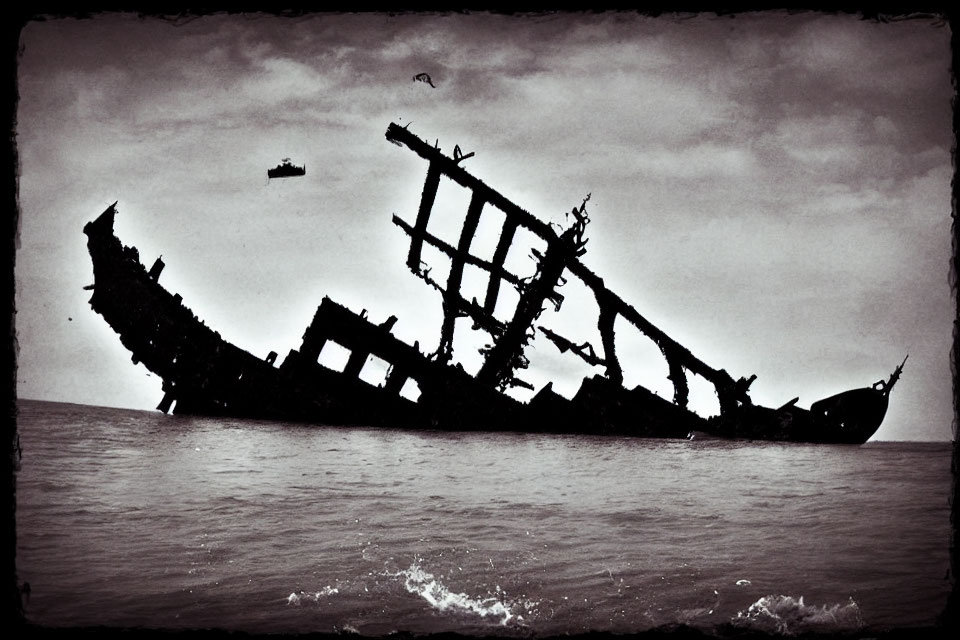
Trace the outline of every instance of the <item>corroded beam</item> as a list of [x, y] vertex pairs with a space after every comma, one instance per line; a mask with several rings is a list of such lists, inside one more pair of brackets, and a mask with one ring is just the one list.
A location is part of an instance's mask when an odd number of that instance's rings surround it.
[[538, 329], [558, 348], [561, 353], [570, 351], [592, 366], [603, 366], [606, 364], [605, 360], [596, 355], [593, 345], [588, 342], [579, 345], [544, 326], [538, 325]]
[[410, 233], [411, 241], [407, 262], [409, 268], [414, 269], [419, 265], [423, 239], [439, 185], [439, 180], [441, 173], [440, 165], [433, 161], [429, 167], [421, 197], [421, 200], [416, 221], [414, 228], [417, 233]]
[[451, 257], [451, 266], [446, 289], [448, 293], [453, 292], [459, 293], [462, 279], [464, 264], [470, 255], [469, 249], [477, 229], [484, 202], [478, 194], [474, 192], [470, 203], [455, 253]]
[[[491, 275], [502, 273], [513, 276], [503, 269], [506, 257], [514, 238], [519, 223], [514, 219], [506, 218], [490, 265]], [[483, 307], [490, 315], [494, 312], [499, 292], [500, 282], [501, 277], [491, 277], [489, 281]], [[516, 285], [520, 284], [518, 279], [515, 283], [508, 278], [504, 278]]]
[[[421, 243], [426, 242], [452, 258], [457, 255], [457, 249], [448, 243], [426, 231], [420, 232], [397, 215], [393, 215], [392, 221], [411, 237], [417, 235]], [[502, 263], [498, 266], [494, 263], [489, 262], [471, 255], [462, 256], [464, 263], [473, 265], [490, 272], [494, 277], [491, 282], [497, 279], [504, 279], [517, 287], [521, 283], [519, 278], [502, 267]], [[407, 263], [415, 274], [419, 269], [419, 263], [412, 266]]]
[[548, 224], [541, 221], [477, 178], [468, 173], [452, 159], [444, 155], [438, 148], [431, 146], [409, 131], [392, 122], [386, 131], [386, 140], [399, 145], [405, 145], [423, 158], [431, 161], [431, 168], [435, 165], [448, 177], [464, 187], [476, 192], [487, 202], [498, 208], [509, 217], [516, 218], [518, 222], [535, 234], [548, 241], [557, 236]]
[[598, 323], [598, 328], [600, 332], [604, 353], [604, 359], [606, 366], [606, 374], [608, 378], [618, 384], [622, 384], [623, 380], [622, 368], [617, 357], [614, 336], [614, 324], [617, 314], [613, 306], [609, 302], [604, 294], [595, 290], [594, 292], [596, 296], [599, 308]]
[[720, 370], [713, 369], [697, 358], [687, 349], [678, 343], [644, 317], [634, 308], [606, 287], [602, 279], [591, 271], [579, 261], [571, 261], [568, 265], [568, 269], [593, 291], [599, 302], [602, 297], [601, 313], [606, 306], [609, 312], [620, 315], [651, 339], [663, 350], [669, 350], [683, 367], [717, 385], [726, 383], [729, 376]]
[[[506, 353], [525, 343], [511, 327], [522, 324], [527, 316], [524, 333], [533, 321], [533, 302], [540, 292], [524, 301], [524, 292], [519, 280], [504, 270], [503, 264], [517, 228], [521, 226], [546, 241], [551, 248], [559, 238], [553, 229], [460, 167], [455, 159], [445, 156], [437, 146], [431, 146], [406, 129], [391, 123], [386, 132], [387, 140], [401, 146], [405, 145], [430, 163], [417, 222], [413, 228], [394, 216], [394, 221], [413, 238], [407, 266], [419, 274], [419, 252], [424, 240], [462, 262], [452, 268], [462, 271], [463, 263], [472, 263], [491, 272], [491, 276], [482, 310], [490, 318], [496, 304], [501, 278], [509, 281], [521, 290], [521, 302], [507, 330], [517, 334], [510, 341], [513, 345], [494, 349]], [[603, 280], [577, 259], [584, 253], [582, 231], [586, 221], [582, 206], [572, 212], [580, 225], [570, 228], [577, 232], [570, 238], [580, 244], [577, 249], [561, 263], [593, 291], [599, 306], [598, 326], [600, 330], [608, 379], [622, 385], [623, 373], [615, 351], [614, 324], [617, 316], [622, 316], [637, 329], [656, 343], [667, 359], [675, 389], [675, 398], [681, 406], [686, 404], [687, 392], [686, 371], [699, 375], [715, 385], [722, 406], [741, 401], [749, 402], [746, 386], [738, 383], [724, 370], [710, 367], [665, 333], [605, 286]], [[461, 257], [459, 251], [426, 233], [426, 222], [436, 189], [430, 186], [440, 177], [434, 174], [442, 174], [473, 192], [473, 197], [498, 208], [507, 215], [504, 226], [492, 263], [469, 256]], [[509, 359], [502, 355], [494, 358], [500, 365], [491, 365], [484, 374], [502, 380], [503, 368]], [[550, 286], [551, 293], [559, 277]]]

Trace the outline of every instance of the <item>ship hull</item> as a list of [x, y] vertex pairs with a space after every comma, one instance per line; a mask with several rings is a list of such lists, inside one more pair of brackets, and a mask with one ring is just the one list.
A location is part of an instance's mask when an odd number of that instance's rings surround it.
[[792, 406], [777, 409], [755, 406], [743, 406], [726, 416], [710, 418], [704, 433], [726, 438], [813, 442], [828, 444], [862, 444], [875, 434], [882, 422], [888, 406], [888, 396], [877, 390], [868, 387], [846, 391], [813, 404], [810, 410]]

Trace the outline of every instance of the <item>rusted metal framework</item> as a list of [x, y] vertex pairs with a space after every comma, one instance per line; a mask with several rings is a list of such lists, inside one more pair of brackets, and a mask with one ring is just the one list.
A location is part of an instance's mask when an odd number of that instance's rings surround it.
[[[590, 195], [573, 212], [574, 224], [558, 235], [551, 226], [543, 222], [464, 170], [458, 163], [467, 157], [452, 158], [444, 155], [436, 144], [432, 146], [404, 128], [392, 123], [386, 131], [387, 141], [410, 149], [429, 162], [416, 220], [412, 225], [394, 214], [393, 221], [411, 237], [406, 265], [416, 275], [442, 293], [443, 319], [439, 346], [433, 357], [444, 363], [452, 358], [454, 324], [457, 318], [470, 317], [476, 327], [490, 334], [493, 344], [484, 352], [485, 360], [477, 376], [478, 381], [503, 389], [512, 385], [530, 386], [514, 376], [515, 370], [528, 365], [522, 351], [538, 329], [563, 352], [569, 351], [591, 365], [604, 366], [606, 379], [622, 385], [623, 371], [617, 355], [614, 328], [617, 318], [621, 317], [656, 344], [668, 363], [670, 379], [674, 387], [674, 403], [686, 409], [688, 396], [687, 372], [699, 375], [713, 384], [720, 402], [721, 414], [744, 404], [751, 405], [748, 389], [754, 378], [734, 380], [726, 371], [710, 367], [658, 328], [606, 286], [602, 279], [579, 261], [585, 250], [586, 204]], [[578, 345], [546, 327], [534, 325], [548, 300], [558, 309], [564, 298], [556, 291], [565, 270], [580, 280], [592, 291], [597, 304], [597, 322], [602, 344], [602, 356], [588, 343]], [[470, 202], [456, 247], [429, 233], [427, 229], [442, 176], [471, 191]], [[546, 242], [546, 253], [533, 252], [538, 261], [536, 274], [531, 278], [523, 278], [505, 269], [505, 259], [519, 227], [525, 229]], [[492, 259], [488, 261], [473, 255], [470, 250], [483, 210], [490, 204], [506, 215]], [[464, 267], [467, 263], [488, 272], [489, 278], [484, 301], [466, 300], [460, 292]], [[421, 259], [424, 242], [436, 248], [451, 259], [449, 275], [445, 284], [436, 282]], [[502, 322], [493, 316], [502, 282], [514, 287], [521, 298], [510, 322]]]
[[[430, 356], [392, 336], [395, 315], [375, 325], [364, 311], [357, 313], [325, 297], [304, 334], [300, 350], [292, 349], [278, 366], [276, 351], [261, 358], [228, 342], [198, 319], [179, 296], [158, 283], [165, 264], [159, 257], [148, 271], [134, 247], [124, 247], [114, 232], [116, 202], [84, 227], [95, 276], [90, 302], [132, 354], [132, 359], [163, 379], [164, 396], [157, 409], [182, 414], [289, 420], [328, 425], [361, 425], [389, 428], [576, 433], [683, 439], [697, 433], [720, 437], [809, 442], [862, 444], [877, 431], [886, 413], [889, 393], [897, 381], [905, 362], [885, 382], [845, 391], [813, 403], [809, 410], [796, 407], [797, 398], [775, 409], [752, 404], [747, 391], [754, 377], [735, 380], [724, 371], [710, 368], [617, 296], [579, 260], [586, 253], [589, 195], [568, 214], [569, 228], [545, 224], [463, 170], [460, 164], [473, 155], [454, 147], [452, 159], [397, 125], [389, 125], [386, 139], [416, 152], [429, 163], [415, 223], [393, 218], [410, 237], [407, 267], [442, 294], [443, 320], [439, 345]], [[515, 376], [529, 364], [524, 351], [538, 331], [563, 353], [569, 352], [604, 372], [585, 376], [573, 397], [560, 396], [549, 381], [525, 403], [502, 392], [511, 386], [533, 387]], [[640, 385], [626, 389], [614, 334], [618, 318], [656, 343], [666, 360], [674, 390], [673, 403]], [[540, 316], [549, 303], [559, 310], [564, 301], [557, 288], [575, 277], [593, 294], [596, 304], [572, 310], [596, 321], [601, 344], [577, 343], [540, 323]], [[468, 190], [469, 203], [454, 246], [427, 231], [442, 177]], [[489, 335], [489, 343], [480, 350], [484, 360], [475, 374], [452, 361], [454, 328], [460, 318]], [[703, 418], [687, 408], [689, 372], [713, 383], [720, 402], [720, 415]], [[501, 226], [493, 254], [476, 248], [475, 237], [488, 207], [496, 207]], [[507, 260], [511, 246], [528, 248], [532, 238], [535, 273], [522, 278]], [[451, 262], [445, 283], [436, 281], [422, 259], [425, 244]], [[465, 298], [463, 283], [467, 265], [487, 276], [480, 300]], [[347, 352], [345, 364], [329, 366], [321, 354], [331, 341]], [[508, 291], [517, 296], [514, 309], [497, 301]]]

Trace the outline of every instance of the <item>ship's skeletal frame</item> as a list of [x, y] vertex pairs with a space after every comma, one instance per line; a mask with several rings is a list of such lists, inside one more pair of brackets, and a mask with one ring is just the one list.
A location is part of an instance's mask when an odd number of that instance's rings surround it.
[[[390, 124], [385, 139], [411, 150], [429, 163], [414, 224], [394, 215], [393, 220], [410, 238], [406, 264], [410, 271], [440, 293], [443, 313], [439, 343], [429, 356], [393, 336], [394, 315], [378, 324], [324, 297], [297, 350], [292, 350], [278, 367], [275, 351], [261, 359], [221, 339], [158, 282], [164, 265], [159, 258], [148, 272], [134, 247], [124, 247], [113, 233], [116, 203], [84, 227], [94, 268], [91, 306], [107, 320], [137, 361], [161, 377], [165, 395], [157, 409], [179, 413], [221, 415], [303, 421], [334, 425], [364, 424], [384, 427], [569, 432], [654, 437], [685, 437], [695, 430], [715, 436], [815, 442], [863, 443], [879, 428], [903, 364], [885, 381], [841, 393], [812, 404], [810, 411], [796, 406], [797, 398], [774, 410], [753, 404], [748, 391], [756, 376], [736, 378], [704, 363], [618, 296], [579, 259], [586, 253], [589, 193], [568, 215], [571, 226], [558, 232], [464, 170], [460, 163], [475, 154], [447, 156], [403, 127]], [[530, 364], [524, 351], [539, 332], [559, 349], [605, 371], [584, 380], [573, 398], [561, 397], [548, 382], [525, 404], [504, 393], [512, 386], [532, 387], [519, 373]], [[613, 329], [619, 317], [656, 344], [665, 359], [674, 391], [672, 403], [641, 386], [626, 389]], [[565, 298], [558, 290], [570, 276], [579, 279], [594, 296], [595, 309], [576, 308], [577, 313], [594, 313], [601, 344], [577, 343], [539, 322], [548, 304], [559, 310]], [[456, 247], [427, 231], [442, 177], [468, 190], [469, 202]], [[454, 327], [462, 317], [489, 336], [479, 371], [472, 376], [454, 361]], [[524, 277], [505, 267], [507, 256], [521, 228], [546, 243], [545, 251], [532, 250], [536, 272]], [[699, 375], [715, 387], [720, 414], [706, 420], [688, 409], [688, 374]], [[479, 257], [470, 251], [482, 217], [489, 206], [499, 211], [504, 218], [491, 260]], [[467, 299], [461, 291], [466, 264], [488, 274], [483, 300]], [[438, 282], [422, 259], [425, 244], [450, 260], [446, 282]], [[341, 372], [320, 364], [320, 355], [330, 341], [349, 352]], [[374, 386], [360, 378], [366, 361], [375, 356], [388, 368], [382, 384]], [[494, 315], [504, 285], [512, 287], [519, 298], [508, 321]], [[412, 399], [403, 391], [414, 380], [420, 396]]]

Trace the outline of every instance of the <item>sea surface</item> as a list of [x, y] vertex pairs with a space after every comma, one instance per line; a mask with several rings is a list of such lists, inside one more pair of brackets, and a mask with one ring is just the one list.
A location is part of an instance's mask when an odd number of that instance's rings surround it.
[[321, 427], [256, 421], [169, 416], [158, 413], [20, 400], [18, 424], [22, 455], [16, 475], [17, 568], [28, 622], [43, 626], [234, 630], [255, 633], [338, 633], [383, 636], [395, 631], [524, 637], [599, 631], [636, 632], [682, 624], [709, 631], [761, 630], [773, 634], [864, 632], [935, 625], [949, 594], [951, 443], [870, 443], [859, 447], [706, 440], [671, 440]]

